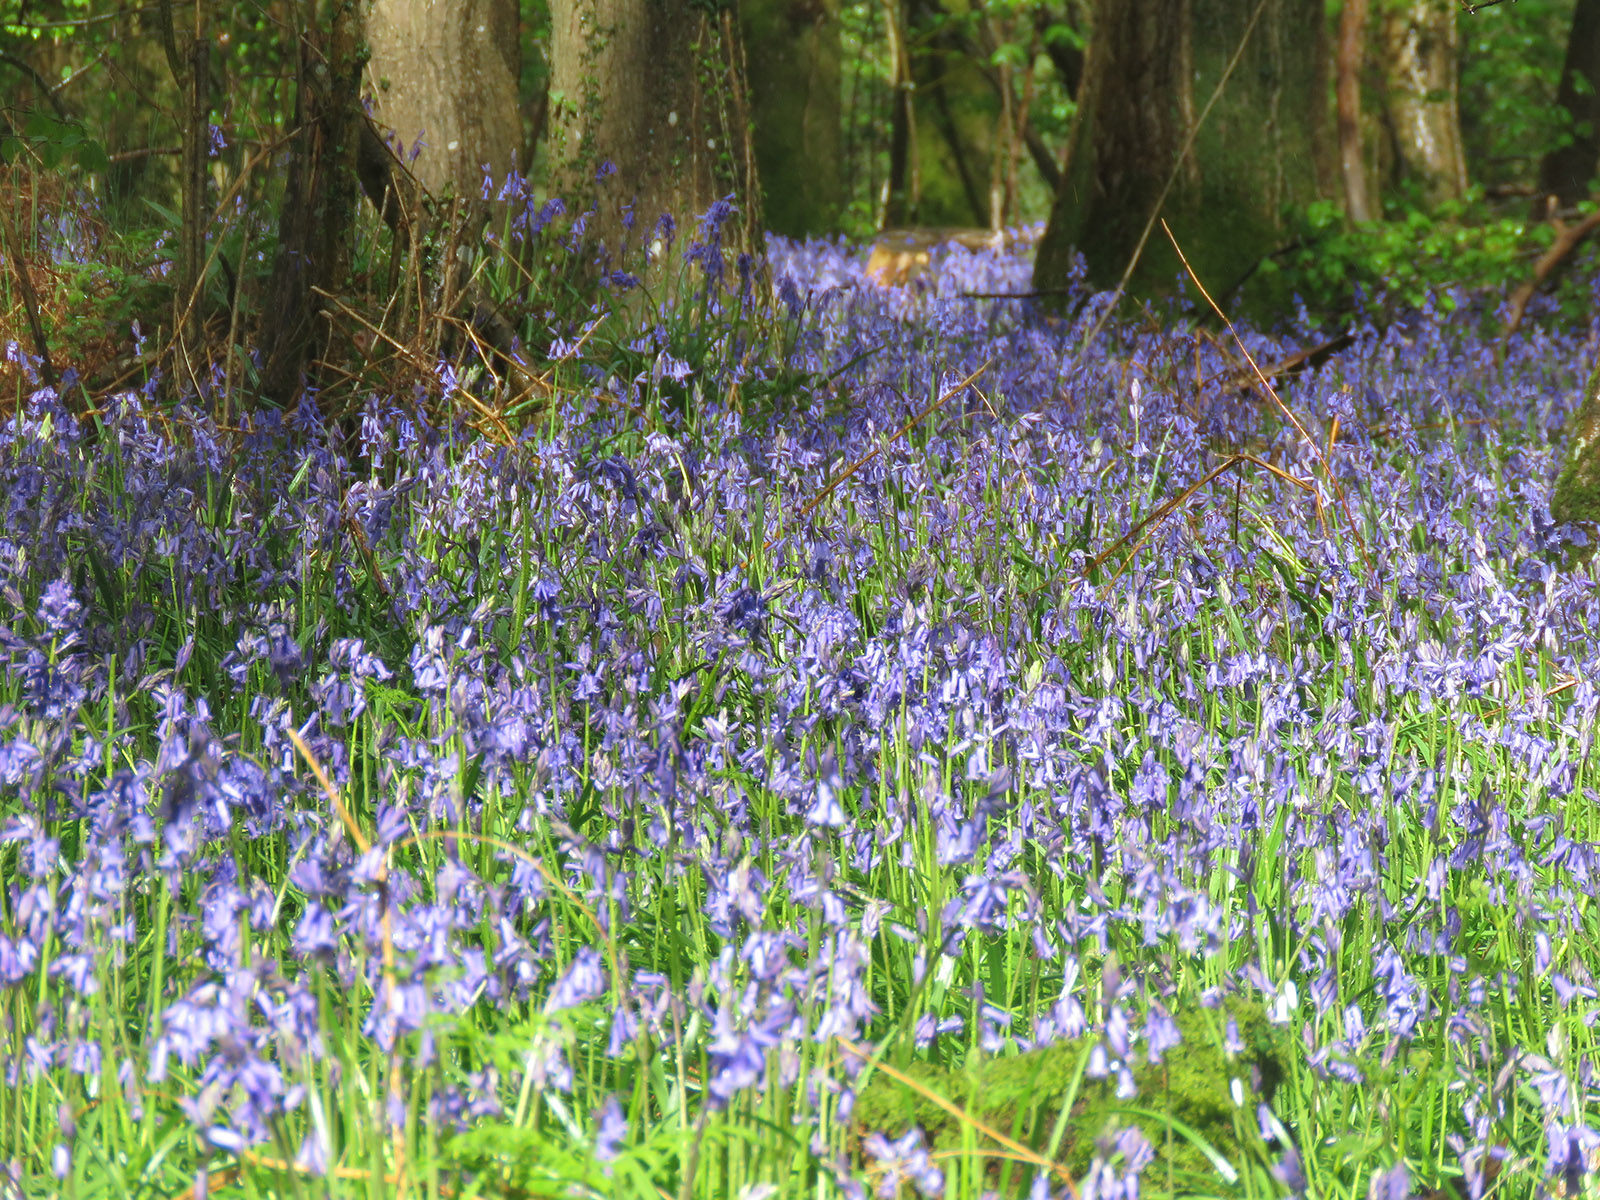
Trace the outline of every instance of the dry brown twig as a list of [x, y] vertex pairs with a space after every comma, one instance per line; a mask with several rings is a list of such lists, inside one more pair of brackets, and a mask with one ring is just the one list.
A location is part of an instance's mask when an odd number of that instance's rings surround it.
[[[992, 358], [918, 411], [884, 442], [863, 455], [826, 483], [811, 500], [798, 508], [795, 513], [796, 519], [803, 519], [818, 507], [835, 489], [950, 399], [970, 385], [992, 365]], [[770, 548], [772, 543], [768, 542], [764, 549]]]
[[1557, 238], [1536, 263], [1532, 276], [1514, 291], [1510, 300], [1510, 310], [1502, 329], [1501, 340], [1501, 352], [1524, 318], [1528, 305], [1541, 286], [1561, 267], [1566, 260], [1596, 229], [1600, 229], [1600, 210], [1586, 216], [1576, 224], [1569, 226], [1559, 221], [1553, 223], [1558, 232]]
[[[1354, 331], [1347, 331], [1332, 338], [1294, 352], [1269, 365], [1259, 367], [1261, 377], [1272, 382], [1318, 367], [1333, 355], [1355, 343]], [[1198, 335], [1208, 341], [1230, 364], [1228, 369], [1203, 382], [1210, 383], [1222, 383], [1242, 391], [1259, 391], [1259, 382], [1254, 372], [1236, 360], [1224, 344], [1208, 332], [1201, 330]]]
[[[1311, 495], [1319, 526], [1326, 535], [1327, 523], [1321, 496], [1313, 480], [1301, 478], [1253, 453], [1236, 452], [1138, 521], [1127, 533], [1088, 560], [1083, 572], [1084, 576], [1099, 568], [1124, 547], [1132, 543], [1132, 549], [1117, 571], [1117, 575], [1127, 568], [1145, 542], [1144, 533], [1180, 507], [1208, 483], [1245, 464], [1254, 465]], [[1330, 425], [1326, 445], [1320, 447], [1305, 426], [1284, 403], [1267, 376], [1244, 345], [1231, 321], [1219, 308], [1189, 262], [1164, 219], [1161, 224], [1190, 279], [1226, 327], [1254, 376], [1255, 384], [1289, 422], [1312, 451], [1338, 501], [1365, 557], [1367, 551], [1351, 516], [1345, 495], [1331, 469], [1331, 457], [1340, 425], [1336, 416]], [[1321, 347], [1290, 356], [1273, 369], [1275, 374], [1299, 371]]]
[[[1316, 456], [1325, 477], [1344, 515], [1348, 527], [1353, 534], [1369, 571], [1372, 565], [1364, 540], [1356, 527], [1343, 489], [1332, 471], [1331, 454], [1337, 433], [1337, 420], [1331, 427], [1326, 449], [1317, 445], [1304, 425], [1286, 405], [1243, 343], [1231, 321], [1216, 303], [1190, 264], [1164, 219], [1161, 223], [1186, 272], [1215, 314], [1224, 324], [1268, 398], [1289, 421]], [[1327, 525], [1320, 494], [1312, 493], [1319, 525], [1326, 536]]]
[[[1252, 464], [1315, 496], [1316, 490], [1314, 482], [1297, 477], [1254, 454], [1243, 452], [1232, 455], [1146, 516], [1113, 544], [1090, 559], [1085, 569], [1085, 574], [1101, 566], [1120, 549], [1137, 538], [1146, 530], [1183, 505], [1189, 498], [1214, 479], [1246, 463]], [[1128, 557], [1117, 571], [1119, 576], [1145, 542], [1142, 538], [1133, 545]]]
[[[298, 133], [298, 127], [259, 148], [239, 171], [233, 182], [216, 207], [208, 226], [223, 218], [255, 169], [273, 153]], [[212, 238], [212, 245], [191, 291], [178, 315], [175, 329], [162, 348], [157, 361], [175, 353], [181, 340], [179, 333], [187, 322], [204, 289], [204, 283], [222, 248], [223, 238]], [[192, 382], [194, 373], [191, 365]]]
[[1226, 87], [1240, 61], [1266, 5], [1266, 0], [1258, 0], [1238, 44], [1201, 111], [1190, 126], [1183, 145], [1153, 206], [1131, 257], [1109, 303], [1104, 308], [1080, 345], [1074, 360], [1081, 362], [1088, 349], [1103, 328], [1124, 295], [1167, 198], [1183, 167], [1188, 162], [1200, 130]]

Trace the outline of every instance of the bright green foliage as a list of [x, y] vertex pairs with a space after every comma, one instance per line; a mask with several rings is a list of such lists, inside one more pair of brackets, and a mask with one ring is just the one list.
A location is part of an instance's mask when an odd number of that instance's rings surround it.
[[[1215, 1192], [1219, 1180], [1245, 1175], [1250, 1160], [1265, 1161], [1264, 1148], [1255, 1130], [1257, 1103], [1268, 1102], [1285, 1074], [1288, 1050], [1282, 1031], [1271, 1025], [1259, 1003], [1232, 999], [1221, 1008], [1183, 1007], [1175, 1015], [1183, 1043], [1152, 1065], [1138, 1046], [1130, 1063], [1139, 1092], [1133, 1099], [1118, 1099], [1115, 1078], [1087, 1079], [1083, 1074], [1093, 1039], [1078, 1039], [1008, 1057], [982, 1060], [957, 1071], [919, 1062], [902, 1072], [992, 1129], [1052, 1157], [1078, 1179], [1121, 1129], [1136, 1125], [1157, 1153], [1143, 1180], [1157, 1188], [1170, 1182], [1176, 1195], [1199, 1188]], [[862, 1135], [873, 1130], [899, 1137], [913, 1124], [921, 1128], [934, 1149], [958, 1150], [971, 1127], [900, 1081], [878, 1072], [861, 1094], [852, 1119]], [[1224, 1050], [1228, 1018], [1236, 1021], [1243, 1052], [1231, 1056]], [[1062, 1102], [1071, 1097], [1070, 1117], [1060, 1123]], [[998, 1161], [989, 1169], [996, 1180], [1001, 1173]], [[1242, 1105], [1234, 1099], [1235, 1080]]]
[[[1566, 115], [1554, 102], [1574, 5], [1573, 0], [1521, 0], [1515, 5], [1459, 18], [1461, 45], [1460, 109], [1462, 132], [1472, 178], [1483, 185], [1530, 180], [1537, 174], [1538, 157], [1567, 135], [1564, 130]], [[1525, 212], [1528, 202], [1518, 197], [1512, 212]]]
[[[1521, 216], [1492, 215], [1479, 203], [1448, 205], [1431, 216], [1412, 208], [1393, 213], [1393, 220], [1356, 225], [1346, 222], [1336, 202], [1320, 200], [1304, 209], [1299, 237], [1286, 252], [1264, 259], [1238, 293], [1247, 311], [1286, 314], [1298, 298], [1314, 314], [1336, 313], [1349, 309], [1358, 287], [1367, 299], [1385, 297], [1388, 303], [1420, 308], [1432, 293], [1445, 313], [1457, 304], [1449, 289], [1492, 293], [1498, 299], [1530, 279], [1535, 258], [1554, 241], [1555, 230], [1546, 224], [1529, 226]], [[1582, 319], [1589, 306], [1592, 250], [1580, 248], [1555, 293], [1564, 318]], [[1484, 315], [1493, 318], [1492, 304]]]

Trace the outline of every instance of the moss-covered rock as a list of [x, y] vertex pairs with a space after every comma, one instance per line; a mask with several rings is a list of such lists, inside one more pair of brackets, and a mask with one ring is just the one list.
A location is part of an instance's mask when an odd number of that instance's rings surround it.
[[[1269, 1102], [1284, 1072], [1290, 1045], [1283, 1031], [1271, 1025], [1259, 1003], [1230, 998], [1219, 1010], [1192, 1008], [1174, 1015], [1183, 1041], [1156, 1065], [1137, 1047], [1130, 1063], [1139, 1094], [1128, 1100], [1117, 1099], [1115, 1078], [1082, 1079], [1054, 1158], [1076, 1179], [1088, 1169], [1097, 1145], [1131, 1125], [1139, 1127], [1157, 1155], [1144, 1174], [1144, 1195], [1165, 1195], [1169, 1178], [1174, 1196], [1195, 1191], [1218, 1194], [1219, 1172], [1206, 1148], [1237, 1169], [1255, 1154], [1239, 1140], [1239, 1129], [1253, 1142], [1257, 1102]], [[1006, 1057], [987, 1059], [953, 1070], [926, 1063], [912, 1064], [900, 1072], [978, 1121], [1042, 1154], [1047, 1151], [1064, 1101], [1093, 1041], [1085, 1038]], [[878, 1071], [860, 1093], [852, 1117], [859, 1138], [875, 1130], [896, 1138], [915, 1124], [934, 1149], [956, 1149], [963, 1143], [965, 1123], [904, 1083]], [[1242, 1051], [1230, 1056], [1224, 1047], [1229, 1016], [1236, 1022]], [[1235, 1079], [1243, 1104], [1235, 1104]]]

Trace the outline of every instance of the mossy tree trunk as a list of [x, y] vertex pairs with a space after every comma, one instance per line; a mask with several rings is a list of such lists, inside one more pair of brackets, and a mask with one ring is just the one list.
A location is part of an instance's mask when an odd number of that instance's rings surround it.
[[838, 228], [843, 209], [841, 94], [842, 44], [838, 0], [747, 0], [739, 6], [748, 64], [757, 167], [762, 185], [764, 214], [768, 229], [792, 237], [832, 233]]
[[913, 40], [918, 49], [913, 65], [918, 164], [920, 169], [917, 223], [926, 226], [961, 225], [988, 227], [992, 218], [989, 191], [1003, 109], [1000, 89], [1010, 84], [988, 65], [992, 49], [962, 35], [960, 25], [950, 21], [939, 4], [921, 0], [913, 8]]
[[1463, 196], [1467, 181], [1459, 118], [1457, 5], [1455, 0], [1382, 0], [1380, 27], [1386, 88], [1387, 114], [1401, 176], [1417, 183], [1423, 202], [1430, 207]]
[[1551, 516], [1558, 523], [1575, 523], [1589, 526], [1589, 535], [1592, 540], [1600, 524], [1600, 362], [1596, 363], [1577, 411], [1572, 418], [1562, 465], [1551, 502]]
[[373, 0], [366, 22], [370, 56], [367, 69], [378, 121], [396, 134], [398, 152], [409, 161], [412, 147], [423, 143], [410, 169], [435, 197], [451, 191], [460, 199], [478, 200], [486, 167], [497, 187], [505, 181], [523, 141], [518, 84], [520, 69], [519, 11], [516, 0], [454, 0], [446, 6], [429, 0]]
[[[669, 213], [681, 227], [730, 194], [739, 208], [739, 218], [723, 230], [724, 245], [753, 246], [761, 226], [758, 172], [749, 131], [750, 113], [742, 48], [733, 8], [701, 0], [551, 0], [552, 58], [548, 144], [553, 189], [575, 213], [594, 208], [586, 233], [614, 253], [625, 243], [650, 242], [661, 215]], [[630, 236], [624, 214], [630, 210], [635, 228]]]
[[[1120, 280], [1171, 176], [1173, 182], [1160, 211], [1208, 288], [1224, 290], [1282, 241], [1284, 209], [1317, 196], [1325, 155], [1319, 143], [1326, 114], [1322, 93], [1328, 60], [1322, 0], [1264, 0], [1257, 17], [1255, 0], [1098, 0], [1063, 176], [1036, 260], [1035, 286], [1044, 291], [1065, 285], [1075, 253], [1085, 254], [1092, 284], [1109, 288]], [[1132, 284], [1136, 293], [1170, 288], [1181, 266], [1159, 229], [1142, 252]], [[1243, 55], [1181, 164], [1180, 154], [1204, 107], [1242, 43]]]

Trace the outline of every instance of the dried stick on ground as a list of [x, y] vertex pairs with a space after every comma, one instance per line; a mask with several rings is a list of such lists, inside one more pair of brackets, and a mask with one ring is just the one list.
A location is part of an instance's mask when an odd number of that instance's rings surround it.
[[1502, 341], [1507, 339], [1519, 328], [1527, 307], [1535, 293], [1561, 266], [1583, 241], [1600, 226], [1600, 212], [1594, 212], [1574, 225], [1561, 228], [1556, 240], [1538, 261], [1532, 277], [1519, 287], [1511, 296], [1511, 308], [1501, 333]]

